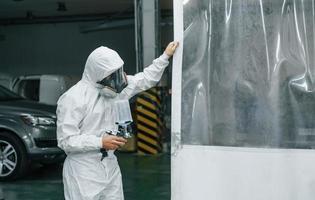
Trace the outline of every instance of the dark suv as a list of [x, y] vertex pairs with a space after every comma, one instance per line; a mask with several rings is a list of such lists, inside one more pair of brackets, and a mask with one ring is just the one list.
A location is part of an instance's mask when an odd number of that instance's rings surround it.
[[57, 147], [56, 132], [56, 106], [47, 105], [27, 100], [7, 89], [1, 86], [0, 87], [0, 180], [12, 180], [18, 178], [25, 173], [30, 162], [53, 163], [62, 161], [65, 156], [64, 152]]

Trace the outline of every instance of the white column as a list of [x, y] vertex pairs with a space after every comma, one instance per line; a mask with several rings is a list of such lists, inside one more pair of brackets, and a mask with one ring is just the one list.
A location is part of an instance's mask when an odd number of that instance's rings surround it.
[[143, 63], [144, 67], [149, 65], [151, 64], [153, 59], [155, 59], [157, 55], [159, 52], [159, 45], [160, 41], [158, 41], [159, 39], [159, 15], [158, 1], [156, 0], [143, 0], [142, 3], [142, 34], [143, 44], [142, 42], [143, 50]]
[[159, 4], [159, 0], [134, 0], [135, 4], [135, 19], [136, 43], [137, 65], [137, 72], [142, 71], [144, 67], [145, 67], [151, 64], [153, 59], [154, 59], [159, 55], [160, 51], [160, 36], [159, 19], [160, 15]]

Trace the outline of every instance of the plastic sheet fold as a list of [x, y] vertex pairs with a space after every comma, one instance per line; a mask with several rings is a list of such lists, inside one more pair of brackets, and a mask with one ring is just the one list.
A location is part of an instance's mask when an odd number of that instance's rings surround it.
[[184, 36], [182, 68], [181, 143], [185, 144], [251, 147], [290, 148], [298, 148], [311, 149], [315, 147], [315, 85], [314, 81], [315, 69], [315, 37], [315, 4], [313, 0], [184, 0]]

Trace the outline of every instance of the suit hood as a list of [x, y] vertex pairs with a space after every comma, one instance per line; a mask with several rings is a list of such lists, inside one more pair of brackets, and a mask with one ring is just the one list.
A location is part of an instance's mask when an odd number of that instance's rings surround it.
[[86, 81], [93, 85], [97, 87], [97, 86], [96, 82], [100, 81], [114, 72], [120, 68], [125, 64], [117, 52], [107, 47], [101, 46], [96, 49], [88, 56], [82, 78], [82, 80]]

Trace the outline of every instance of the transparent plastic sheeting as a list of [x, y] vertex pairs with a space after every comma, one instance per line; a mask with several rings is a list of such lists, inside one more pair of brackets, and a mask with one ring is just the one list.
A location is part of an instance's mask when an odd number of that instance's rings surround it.
[[184, 39], [182, 73], [182, 106], [181, 129], [182, 144], [254, 147], [287, 148], [303, 148], [307, 149], [315, 147], [315, 85], [314, 81], [315, 69], [315, 57], [314, 53], [315, 43], [314, 33], [315, 27], [315, 5], [314, 0], [185, 0], [183, 13], [184, 21]]

